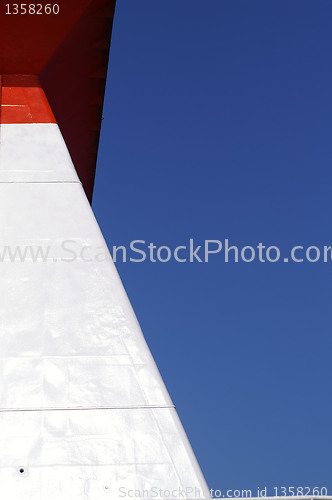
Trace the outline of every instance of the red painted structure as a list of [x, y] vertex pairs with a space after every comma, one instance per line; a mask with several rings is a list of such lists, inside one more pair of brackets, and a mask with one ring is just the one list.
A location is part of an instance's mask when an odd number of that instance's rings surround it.
[[1, 77], [1, 100], [0, 115], [1, 123], [6, 124], [35, 123], [56, 123], [56, 121], [37, 76], [31, 75], [6, 75]]
[[[53, 0], [50, 5], [59, 4], [59, 14], [7, 14], [5, 4], [0, 4], [0, 74], [1, 106], [0, 123], [48, 123], [57, 122], [66, 142], [74, 164], [90, 202], [92, 197], [98, 147], [109, 53], [110, 41], [115, 4], [115, 0]], [[41, 103], [45, 101], [44, 91], [52, 111]], [[17, 4], [17, 0], [7, 0], [10, 6]], [[42, 0], [43, 6], [48, 2]]]

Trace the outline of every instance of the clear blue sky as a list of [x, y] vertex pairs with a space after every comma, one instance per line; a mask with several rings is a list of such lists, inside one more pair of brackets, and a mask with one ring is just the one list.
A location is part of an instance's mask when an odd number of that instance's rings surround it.
[[[332, 245], [332, 1], [326, 0], [117, 0], [102, 132], [93, 207], [108, 245], [128, 245], [131, 240], [138, 239], [174, 247], [194, 238], [198, 245], [206, 239], [228, 239], [235, 245], [278, 245], [286, 254], [293, 245]], [[208, 263], [118, 263], [118, 269], [146, 337], [210, 487], [224, 490], [248, 488], [283, 486], [327, 487], [332, 495], [331, 451], [332, 407], [331, 395], [332, 311], [331, 263], [226, 263], [218, 255]]]

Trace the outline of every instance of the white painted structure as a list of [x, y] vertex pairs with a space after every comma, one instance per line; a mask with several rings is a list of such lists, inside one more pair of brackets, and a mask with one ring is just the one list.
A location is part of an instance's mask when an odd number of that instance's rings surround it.
[[[139, 325], [110, 256], [57, 125], [45, 124], [3, 124], [0, 128], [0, 354], [0, 496], [6, 500], [31, 499], [92, 500], [128, 498], [133, 490], [141, 492], [143, 498], [164, 498], [163, 491], [155, 496], [156, 489], [169, 491], [168, 499], [178, 499], [180, 491], [185, 491], [185, 498], [210, 498], [208, 489], [172, 403], [141, 332]], [[101, 247], [109, 259], [98, 261], [95, 257], [101, 254]], [[44, 253], [37, 258], [35, 253], [39, 246]], [[80, 255], [81, 249], [90, 246]]]

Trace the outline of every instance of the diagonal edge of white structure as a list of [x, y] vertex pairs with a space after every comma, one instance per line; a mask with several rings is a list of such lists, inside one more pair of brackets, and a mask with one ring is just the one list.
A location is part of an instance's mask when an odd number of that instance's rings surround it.
[[144, 338], [77, 175], [57, 123], [1, 124], [0, 129], [0, 340], [1, 344], [0, 427], [0, 492], [7, 500], [23, 498], [36, 500], [50, 498], [100, 500], [105, 495], [113, 499], [130, 497], [129, 491], [144, 491], [144, 498], [156, 498], [155, 490], [168, 491], [168, 498], [178, 498], [176, 491], [184, 498], [210, 498], [208, 489], [177, 415]]

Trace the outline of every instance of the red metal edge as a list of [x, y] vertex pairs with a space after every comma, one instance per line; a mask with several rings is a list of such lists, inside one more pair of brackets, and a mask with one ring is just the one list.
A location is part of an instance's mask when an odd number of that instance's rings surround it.
[[48, 123], [55, 123], [56, 121], [37, 76], [31, 75], [3, 75], [1, 85], [1, 123], [6, 124]]

